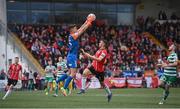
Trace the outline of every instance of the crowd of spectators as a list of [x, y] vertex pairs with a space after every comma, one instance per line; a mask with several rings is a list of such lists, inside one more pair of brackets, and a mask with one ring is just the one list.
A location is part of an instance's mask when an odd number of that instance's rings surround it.
[[173, 43], [175, 43], [176, 44], [178, 57], [180, 60], [180, 23], [179, 19], [180, 19], [175, 13], [172, 13], [172, 15], [168, 17], [165, 11], [160, 11], [158, 15], [158, 19], [154, 19], [153, 17], [149, 17], [145, 18], [142, 16], [138, 16], [136, 21], [138, 26], [141, 30], [150, 32], [152, 34], [167, 48]]
[[44, 85], [43, 85], [42, 81], [44, 81], [44, 77], [43, 79], [40, 74], [36, 72], [32, 72], [31, 70], [29, 71], [24, 70], [22, 77], [22, 89], [25, 90], [25, 89], [30, 90], [38, 90], [43, 89]]
[[57, 59], [59, 55], [65, 56], [67, 53], [67, 39], [68, 41], [66, 30], [64, 30], [62, 26], [54, 26], [42, 25], [44, 26], [36, 25], [37, 26], [31, 25], [16, 25], [14, 29], [17, 34], [22, 41], [26, 46], [28, 49], [34, 56], [39, 62], [42, 66], [44, 69], [47, 64], [47, 61], [52, 58], [53, 64], [57, 62], [58, 61]]
[[[106, 70], [108, 76], [123, 76], [123, 71], [133, 71], [142, 73], [145, 70], [151, 69], [155, 69], [155, 64], [157, 60], [156, 59], [161, 55], [166, 56], [165, 50], [163, 50], [147, 37], [145, 33], [144, 35], [139, 27], [134, 29], [132, 26], [111, 26], [99, 25], [95, 24], [82, 35], [79, 39], [81, 47], [93, 55], [97, 51], [98, 47], [98, 43], [100, 39], [106, 40], [108, 43], [108, 62]], [[48, 59], [52, 59], [54, 66], [57, 61], [58, 56], [66, 56], [68, 51], [68, 25], [13, 25], [11, 27], [12, 31], [16, 33], [17, 35], [31, 52], [44, 68], [47, 64]], [[80, 52], [80, 59], [79, 63], [81, 67], [80, 71], [90, 63], [86, 58], [81, 58], [83, 57]], [[142, 74], [136, 74], [142, 76]]]
[[155, 21], [155, 19], [154, 18], [149, 16], [146, 18], [143, 17], [145, 16], [138, 16], [136, 20], [137, 24], [137, 29], [139, 26], [140, 30], [145, 31], [146, 31], [153, 26], [153, 25]]
[[178, 55], [178, 56], [180, 60], [180, 22], [168, 22], [169, 21], [162, 23], [162, 24], [158, 22], [155, 23], [151, 29], [148, 30], [167, 48], [173, 43], [175, 43], [177, 48], [177, 51], [176, 51]]
[[7, 75], [4, 70], [3, 68], [1, 71], [0, 69], [0, 80], [4, 80], [5, 79]]

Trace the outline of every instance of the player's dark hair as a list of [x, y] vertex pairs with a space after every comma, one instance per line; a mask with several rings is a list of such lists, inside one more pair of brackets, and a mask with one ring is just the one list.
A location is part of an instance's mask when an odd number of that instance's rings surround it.
[[59, 55], [61, 56], [57, 56], [59, 57], [57, 58], [62, 57], [62, 59], [64, 59], [64, 55]]
[[107, 41], [102, 39], [99, 41], [103, 41], [104, 42], [104, 46], [107, 50]]

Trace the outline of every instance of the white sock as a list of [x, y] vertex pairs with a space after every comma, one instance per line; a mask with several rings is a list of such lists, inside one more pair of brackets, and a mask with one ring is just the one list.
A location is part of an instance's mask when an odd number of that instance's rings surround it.
[[80, 89], [85, 90], [86, 84], [86, 77], [82, 77], [82, 82], [81, 80], [82, 84], [82, 88]]
[[8, 90], [3, 98], [3, 101], [11, 92], [11, 90]]
[[104, 84], [105, 86], [105, 91], [109, 94], [111, 94], [111, 92], [109, 88], [106, 84]]
[[91, 83], [92, 82], [88, 82], [85, 89], [87, 90], [89, 87]]

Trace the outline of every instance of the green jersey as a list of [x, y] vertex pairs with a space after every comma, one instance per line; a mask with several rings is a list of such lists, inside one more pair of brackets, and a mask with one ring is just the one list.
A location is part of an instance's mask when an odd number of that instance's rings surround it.
[[53, 77], [53, 74], [56, 69], [55, 66], [51, 65], [51, 67], [49, 64], [48, 67], [47, 65], [45, 69], [46, 75], [46, 77]]
[[61, 74], [65, 73], [65, 72], [67, 69], [67, 63], [64, 61], [60, 62], [58, 62], [57, 65], [58, 73], [57, 71], [57, 76], [61, 75]]
[[[164, 70], [164, 75], [169, 76], [177, 76], [177, 66], [172, 66], [170, 67], [165, 67]], [[173, 52], [174, 53], [172, 53], [168, 56], [167, 60], [169, 63], [173, 63], [177, 61], [178, 61], [178, 59], [177, 54]]]

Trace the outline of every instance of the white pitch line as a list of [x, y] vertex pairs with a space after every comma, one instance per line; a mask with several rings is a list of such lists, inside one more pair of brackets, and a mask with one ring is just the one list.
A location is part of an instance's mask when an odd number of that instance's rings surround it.
[[[113, 96], [118, 97], [150, 97], [148, 98], [155, 97], [160, 97], [163, 95], [161, 94], [113, 94]], [[106, 94], [88, 94], [88, 91], [87, 94], [78, 95], [78, 94], [73, 93], [73, 95], [68, 95], [71, 96], [75, 96], [79, 97], [88, 96], [86, 97], [90, 96], [88, 97], [99, 96], [101, 97], [102, 96], [106, 96]], [[169, 95], [171, 96], [169, 97], [178, 98], [180, 97], [180, 94], [175, 94], [177, 95], [174, 94], [173, 95]], [[43, 95], [44, 94], [45, 97], [45, 93], [38, 93], [34, 93], [34, 95]], [[32, 93], [26, 93], [25, 97], [26, 96], [32, 96]], [[16, 93], [16, 95], [23, 96], [22, 93]], [[53, 94], [54, 93], [47, 95], [50, 96], [52, 95], [53, 97]], [[63, 96], [61, 94], [58, 95]]]

